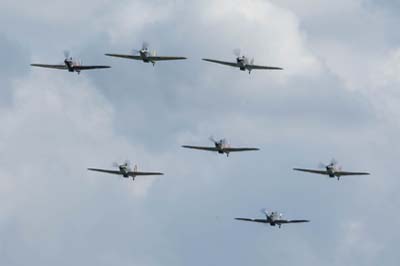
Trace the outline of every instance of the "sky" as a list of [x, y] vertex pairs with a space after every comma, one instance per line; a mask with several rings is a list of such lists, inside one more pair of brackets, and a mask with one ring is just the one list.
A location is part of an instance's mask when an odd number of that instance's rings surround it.
[[[2, 0], [0, 4], [0, 103], [0, 264], [12, 266], [33, 265], [121, 265], [165, 266], [208, 265], [364, 265], [398, 265], [400, 205], [398, 169], [400, 124], [400, 36], [397, 29], [400, 9], [398, 1], [354, 0], [314, 0], [126, 1], [72, 1], [44, 0], [39, 2]], [[187, 56], [188, 60], [177, 62], [160, 62], [155, 65], [104, 56], [105, 53], [128, 53], [140, 47], [144, 40], [161, 55]], [[164, 172], [165, 176], [138, 178], [134, 181], [87, 171], [87, 167], [111, 168], [113, 163], [129, 160], [143, 170]], [[283, 67], [284, 71], [254, 71], [249, 75], [236, 69], [204, 62], [201, 58], [234, 60], [234, 48], [239, 48], [256, 63]], [[222, 156], [217, 154], [181, 149], [182, 144], [207, 145], [210, 136], [227, 139], [234, 146], [258, 146], [261, 151]], [[347, 171], [371, 171], [371, 176], [333, 179], [291, 171], [295, 167], [316, 168], [320, 162], [328, 163], [334, 157]], [[87, 64], [111, 65], [112, 69], [75, 73], [29, 67], [31, 63], [61, 63], [64, 49]], [[282, 212], [288, 219], [310, 219], [311, 223], [285, 226], [281, 229], [235, 221], [234, 217], [261, 217], [260, 208]]]

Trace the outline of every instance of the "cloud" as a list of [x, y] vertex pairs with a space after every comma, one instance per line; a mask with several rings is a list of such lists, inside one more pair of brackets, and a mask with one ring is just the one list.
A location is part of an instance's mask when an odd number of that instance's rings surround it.
[[[395, 244], [399, 237], [393, 230], [399, 218], [395, 211], [399, 201], [396, 195], [398, 146], [397, 97], [397, 46], [388, 40], [379, 38], [379, 30], [387, 21], [374, 15], [359, 2], [271, 1], [177, 1], [95, 2], [81, 3], [78, 12], [72, 12], [77, 3], [47, 2], [46, 14], [29, 3], [23, 6], [13, 3], [1, 7], [3, 57], [14, 64], [1, 66], [2, 84], [10, 95], [0, 106], [2, 129], [0, 133], [0, 198], [4, 204], [0, 207], [1, 263], [9, 265], [32, 264], [160, 265], [249, 264], [285, 264], [315, 265], [372, 264], [378, 260], [386, 265], [397, 265]], [[28, 68], [29, 61], [55, 63], [62, 59], [61, 51], [67, 48], [86, 62], [113, 65], [110, 70], [87, 72], [77, 75], [65, 72]], [[322, 177], [293, 173], [292, 167], [314, 167], [321, 161], [329, 161], [333, 156], [348, 170], [368, 170], [374, 174], [368, 177], [343, 179], [339, 182]], [[185, 62], [158, 62], [155, 67], [140, 62], [104, 57], [104, 52], [127, 52], [141, 45], [144, 39], [160, 54], [189, 56]], [[110, 167], [112, 162], [126, 159], [139, 163], [140, 169], [166, 172], [165, 176], [132, 180], [86, 172], [87, 167]], [[261, 207], [284, 212], [287, 217], [311, 219], [311, 224], [288, 226], [282, 230], [232, 221], [238, 215], [258, 217]], [[200, 61], [205, 57], [234, 60], [233, 49], [238, 48], [261, 64], [284, 66], [284, 71], [255, 71], [250, 75], [239, 70]], [[260, 152], [233, 154], [228, 158], [215, 154], [181, 149], [182, 144], [208, 145], [208, 135], [227, 138], [232, 145], [261, 147]], [[364, 42], [372, 33], [374, 41]]]

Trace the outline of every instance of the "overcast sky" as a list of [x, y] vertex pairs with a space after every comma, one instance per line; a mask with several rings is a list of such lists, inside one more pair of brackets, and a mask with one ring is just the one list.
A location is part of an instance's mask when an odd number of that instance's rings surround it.
[[[396, 0], [312, 0], [126, 1], [113, 1], [3, 0], [0, 4], [0, 94], [0, 265], [16, 266], [29, 265], [51, 266], [90, 265], [196, 266], [213, 265], [325, 265], [332, 266], [355, 265], [398, 265], [400, 257], [398, 250], [400, 218], [399, 174], [400, 142], [400, 35], [398, 31], [400, 6]], [[325, 177], [293, 172], [292, 167], [317, 167], [319, 162], [329, 162], [334, 157], [346, 170], [371, 171], [371, 176], [342, 178], [340, 182]], [[181, 149], [182, 144], [207, 145], [209, 135], [227, 138], [232, 145], [260, 147], [260, 151], [227, 156]], [[138, 164], [140, 170], [163, 171], [165, 176], [138, 178], [134, 181], [87, 171], [87, 167], [110, 168], [114, 161], [121, 162], [127, 159]], [[128, 53], [140, 47], [144, 40], [161, 55], [187, 56], [186, 61], [152, 64], [107, 57], [103, 53]], [[110, 64], [112, 69], [84, 72], [79, 75], [62, 71], [30, 68], [29, 63], [62, 63], [64, 49], [87, 64]], [[200, 61], [203, 57], [234, 61], [232, 50], [239, 48], [256, 63], [284, 67], [284, 71], [254, 71], [249, 75], [236, 69]], [[260, 208], [280, 211], [289, 219], [310, 219], [312, 223], [285, 226], [281, 229], [233, 221], [234, 217], [261, 217]]]

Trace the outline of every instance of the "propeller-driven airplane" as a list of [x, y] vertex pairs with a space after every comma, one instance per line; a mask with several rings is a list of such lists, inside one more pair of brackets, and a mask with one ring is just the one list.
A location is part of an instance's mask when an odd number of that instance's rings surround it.
[[139, 51], [134, 49], [132, 54], [131, 55], [121, 54], [104, 54], [107, 56], [123, 58], [135, 60], [141, 60], [146, 63], [152, 62], [153, 66], [154, 66], [157, 61], [183, 60], [187, 58], [185, 57], [169, 56], [158, 56], [156, 55], [156, 51], [150, 51], [148, 47], [150, 46], [147, 42], [143, 42], [142, 47]]
[[146, 176], [159, 175], [163, 175], [163, 173], [157, 172], [141, 172], [137, 170], [137, 164], [132, 171], [130, 167], [129, 166], [129, 162], [126, 161], [126, 162], [122, 164], [114, 163], [114, 167], [118, 168], [118, 170], [111, 170], [92, 168], [88, 168], [88, 170], [111, 174], [120, 175], [121, 175], [125, 178], [127, 178], [132, 177], [132, 181], [133, 179], [134, 181], [136, 176]]
[[364, 172], [354, 172], [342, 171], [342, 168], [337, 166], [337, 161], [333, 159], [332, 159], [330, 163], [327, 165], [325, 165], [321, 163], [318, 167], [325, 170], [302, 169], [300, 168], [295, 168], [292, 170], [306, 172], [316, 174], [327, 175], [331, 178], [335, 178], [336, 177], [339, 181], [341, 176], [363, 175], [370, 175], [370, 173]]
[[234, 148], [228, 145], [226, 139], [222, 139], [218, 141], [216, 140], [212, 137], [208, 139], [214, 143], [214, 147], [197, 146], [183, 145], [182, 147], [184, 148], [209, 151], [216, 152], [220, 154], [226, 154], [228, 158], [230, 152], [256, 151], [260, 149], [256, 148], [249, 148], [245, 147], [239, 148]]
[[98, 65], [90, 65], [86, 66], [82, 64], [82, 61], [78, 60], [74, 60], [73, 58], [69, 56], [69, 52], [65, 50], [64, 54], [65, 58], [63, 64], [54, 65], [44, 64], [31, 64], [31, 66], [38, 67], [56, 69], [63, 70], [67, 70], [70, 72], [75, 72], [79, 74], [82, 70], [86, 70], [101, 69], [110, 68], [110, 66]]
[[254, 59], [253, 57], [250, 61], [246, 56], [242, 55], [240, 49], [236, 49], [235, 48], [234, 53], [237, 57], [236, 58], [236, 62], [231, 62], [223, 61], [212, 59], [205, 59], [207, 58], [201, 59], [208, 62], [210, 62], [239, 68], [242, 72], [247, 70], [250, 74], [252, 70], [256, 69], [267, 70], [283, 70], [283, 68], [277, 67], [266, 66], [254, 65]]
[[268, 224], [272, 226], [274, 226], [278, 225], [279, 228], [281, 228], [282, 224], [297, 223], [302, 223], [311, 222], [308, 220], [289, 220], [283, 219], [283, 214], [281, 213], [275, 212], [271, 212], [270, 214], [265, 210], [267, 209], [262, 209], [261, 211], [266, 217], [265, 219], [261, 219], [243, 218], [234, 218], [237, 220], [241, 221], [254, 222]]

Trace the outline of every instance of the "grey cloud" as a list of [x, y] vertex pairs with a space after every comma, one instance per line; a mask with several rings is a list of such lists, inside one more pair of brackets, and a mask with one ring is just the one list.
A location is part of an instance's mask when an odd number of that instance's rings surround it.
[[25, 45], [21, 44], [17, 41], [8, 38], [7, 35], [1, 34], [0, 37], [0, 59], [1, 57], [3, 66], [0, 72], [0, 101], [2, 105], [8, 105], [12, 99], [10, 94], [12, 94], [11, 89], [12, 82], [22, 74], [28, 73], [29, 59], [29, 53]]
[[364, 0], [363, 2], [365, 6], [369, 8], [372, 10], [375, 8], [381, 8], [389, 12], [389, 13], [396, 14], [400, 9], [400, 4], [398, 1], [392, 0], [379, 1], [373, 0]]
[[[65, 46], [72, 46], [72, 52], [86, 62], [113, 65], [109, 71], [87, 72], [78, 76], [63, 72], [17, 69], [6, 78], [14, 106], [3, 106], [4, 111], [1, 115], [5, 128], [0, 135], [0, 145], [2, 149], [0, 198], [4, 203], [0, 209], [1, 263], [9, 265], [39, 264], [46, 265], [94, 264], [99, 265], [184, 265], [225, 264], [332, 265], [355, 264], [372, 265], [384, 261], [385, 265], [397, 265], [397, 253], [391, 246], [399, 238], [393, 231], [399, 218], [395, 211], [398, 204], [396, 169], [398, 126], [382, 117], [373, 96], [358, 90], [350, 91], [330, 67], [307, 68], [311, 73], [290, 74], [290, 68], [285, 72], [255, 72], [251, 75], [200, 61], [204, 56], [233, 57], [230, 51], [239, 44], [261, 62], [279, 64], [285, 56], [263, 54], [259, 46], [268, 46], [274, 33], [251, 27], [246, 20], [226, 19], [208, 24], [204, 17], [209, 3], [176, 2], [172, 15], [141, 30], [133, 30], [116, 42], [105, 30], [85, 35], [93, 26], [83, 24], [74, 39], [66, 38], [63, 33], [73, 36], [76, 26], [60, 21], [46, 27], [47, 21], [32, 24], [44, 26], [38, 33], [49, 32], [44, 39], [36, 37], [31, 40], [30, 53], [39, 60], [57, 60]], [[130, 181], [111, 176], [86, 173], [87, 166], [110, 166], [113, 160], [130, 159], [144, 167], [166, 172], [164, 177]], [[140, 44], [145, 39], [160, 53], [190, 56], [188, 61], [153, 66], [127, 60], [106, 58], [104, 52], [128, 52]], [[209, 134], [229, 138], [233, 144], [261, 146], [262, 150], [254, 153], [235, 154], [228, 158], [214, 154], [184, 150], [178, 147], [186, 141], [205, 145]], [[351, 170], [370, 170], [374, 174], [366, 178], [349, 178], [339, 182], [318, 176], [303, 175], [292, 171], [293, 167], [316, 167], [319, 161], [327, 161], [334, 157]], [[287, 226], [283, 230], [232, 221], [235, 216], [261, 216], [258, 210], [263, 207], [280, 210], [290, 217], [310, 218], [313, 222], [304, 226]], [[293, 46], [304, 46], [304, 52], [313, 55], [314, 36], [323, 36], [321, 28], [315, 32], [301, 26], [300, 31], [307, 36], [302, 45], [294, 41]], [[348, 241], [354, 223], [361, 225], [353, 241]], [[53, 45], [48, 49], [37, 50], [48, 41]], [[371, 254], [369, 246], [385, 247]], [[383, 228], [379, 217], [384, 217], [387, 223]], [[59, 24], [64, 28], [59, 33], [55, 30]], [[53, 33], [60, 39], [51, 41]], [[27, 38], [17, 34], [23, 43]], [[11, 76], [18, 80], [16, 84], [11, 82]], [[245, 47], [254, 41], [254, 47]], [[81, 16], [76, 21], [85, 21]]]

